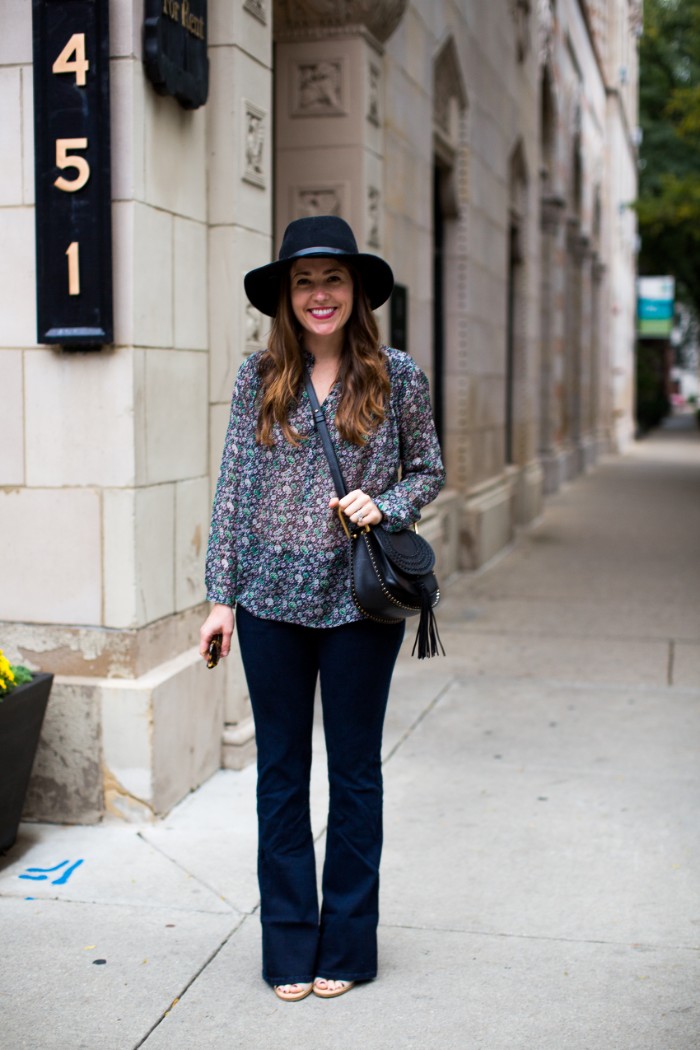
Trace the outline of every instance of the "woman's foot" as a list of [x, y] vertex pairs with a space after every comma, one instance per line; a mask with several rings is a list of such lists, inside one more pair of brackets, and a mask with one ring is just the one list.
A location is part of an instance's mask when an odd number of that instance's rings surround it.
[[347, 992], [354, 986], [355, 982], [350, 981], [327, 979], [318, 976], [313, 983], [313, 991], [316, 996], [323, 998], [331, 998], [339, 996]]
[[307, 983], [293, 983], [273, 986], [273, 991], [281, 1000], [289, 1002], [298, 1001], [306, 997], [311, 993], [313, 986], [311, 982]]

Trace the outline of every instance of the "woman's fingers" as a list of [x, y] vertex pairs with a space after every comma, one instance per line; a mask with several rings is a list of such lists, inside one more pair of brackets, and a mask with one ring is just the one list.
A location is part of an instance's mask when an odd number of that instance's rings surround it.
[[230, 653], [231, 642], [234, 626], [234, 616], [233, 609], [228, 606], [216, 604], [200, 629], [200, 654], [203, 658], [207, 658], [209, 646], [213, 637], [217, 634], [222, 635], [221, 657], [226, 656]]
[[335, 507], [339, 506], [348, 518], [357, 524], [364, 525], [377, 525], [382, 519], [382, 513], [371, 498], [361, 490], [353, 490], [341, 499], [331, 500], [330, 506]]

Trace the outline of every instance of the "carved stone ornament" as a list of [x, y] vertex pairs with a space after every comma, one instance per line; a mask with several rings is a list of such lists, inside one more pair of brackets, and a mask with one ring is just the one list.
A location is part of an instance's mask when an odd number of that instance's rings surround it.
[[629, 13], [630, 29], [635, 36], [640, 37], [643, 32], [643, 7], [642, 0], [630, 0], [630, 8]]
[[320, 116], [341, 115], [346, 113], [347, 76], [344, 58], [313, 61], [302, 61], [292, 66], [292, 75], [291, 112], [292, 116]]
[[250, 102], [244, 99], [244, 132], [245, 136], [244, 151], [244, 166], [243, 179], [249, 183], [265, 188], [264, 153], [266, 130], [265, 112]]
[[460, 66], [459, 58], [454, 39], [452, 35], [441, 49], [434, 62], [433, 105], [433, 115], [434, 127], [454, 150], [458, 144], [458, 129], [456, 125], [455, 113], [465, 109], [467, 105], [467, 98]]
[[546, 64], [552, 56], [554, 36], [554, 16], [552, 0], [537, 0], [538, 46], [538, 60], [540, 65]]
[[367, 244], [372, 247], [378, 250], [381, 246], [379, 231], [380, 201], [380, 193], [379, 189], [370, 186], [368, 189], [367, 212]]
[[510, 0], [510, 4], [511, 14], [514, 20], [516, 29], [516, 50], [518, 61], [522, 63], [529, 52], [531, 41], [530, 23], [531, 7], [530, 0]]
[[380, 113], [380, 84], [381, 72], [379, 66], [370, 61], [368, 69], [368, 93], [366, 118], [372, 124], [379, 127], [381, 122]]
[[274, 24], [276, 34], [307, 29], [343, 28], [360, 25], [367, 29], [379, 42], [384, 43], [397, 27], [407, 6], [407, 0], [274, 0]]
[[263, 341], [263, 317], [259, 310], [249, 303], [246, 303], [243, 322], [244, 324], [244, 356], [248, 356], [260, 347]]
[[267, 18], [264, 0], [244, 0], [243, 8], [248, 12], [259, 20], [263, 25], [267, 24]]
[[292, 187], [292, 205], [291, 212], [293, 218], [320, 215], [334, 215], [343, 216], [344, 208], [345, 186], [341, 184], [330, 184], [332, 185], [300, 186]]

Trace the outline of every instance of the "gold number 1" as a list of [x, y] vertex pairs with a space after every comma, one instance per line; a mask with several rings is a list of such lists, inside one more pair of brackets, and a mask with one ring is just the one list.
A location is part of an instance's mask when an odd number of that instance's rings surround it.
[[66, 252], [68, 259], [68, 290], [70, 296], [80, 295], [79, 247], [79, 243], [75, 240], [69, 246]]

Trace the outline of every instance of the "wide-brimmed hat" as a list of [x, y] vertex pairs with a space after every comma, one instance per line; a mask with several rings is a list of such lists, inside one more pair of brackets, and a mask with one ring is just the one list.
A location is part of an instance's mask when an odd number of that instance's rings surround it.
[[358, 251], [356, 240], [351, 228], [346, 221], [336, 216], [309, 216], [292, 221], [285, 231], [277, 261], [250, 271], [245, 275], [244, 282], [245, 290], [250, 302], [264, 314], [274, 316], [277, 311], [281, 281], [288, 271], [292, 260], [303, 257], [335, 257], [350, 262], [359, 273], [372, 309], [376, 309], [388, 299], [393, 288], [394, 279], [391, 267], [380, 257]]

